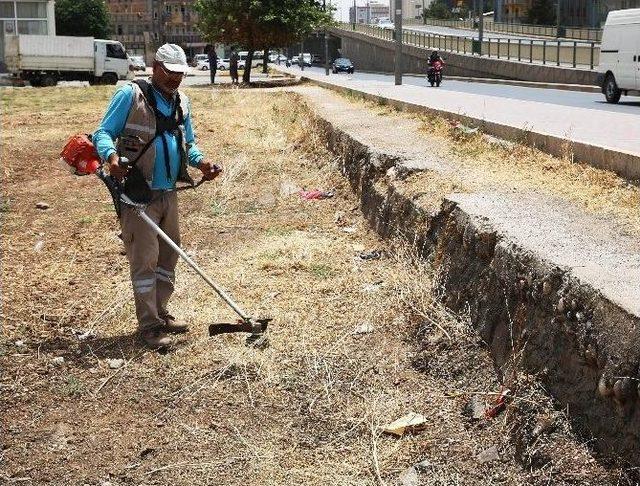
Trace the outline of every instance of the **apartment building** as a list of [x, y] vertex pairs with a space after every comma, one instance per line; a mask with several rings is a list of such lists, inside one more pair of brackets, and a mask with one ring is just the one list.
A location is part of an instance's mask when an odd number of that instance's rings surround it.
[[390, 15], [392, 22], [394, 18], [396, 8], [402, 8], [402, 13], [403, 19], [421, 19], [423, 10], [429, 6], [432, 0], [390, 0]]
[[362, 6], [350, 7], [349, 13], [350, 23], [362, 23], [369, 24], [376, 23], [381, 19], [386, 18], [390, 18], [389, 6], [390, 5], [378, 2], [368, 2]]

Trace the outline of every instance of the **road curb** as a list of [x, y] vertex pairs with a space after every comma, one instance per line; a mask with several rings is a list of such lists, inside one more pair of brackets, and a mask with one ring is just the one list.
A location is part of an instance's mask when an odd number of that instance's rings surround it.
[[551, 135], [486, 120], [458, 113], [385, 97], [364, 92], [354, 88], [339, 86], [326, 82], [307, 77], [303, 75], [300, 79], [337, 92], [365, 99], [379, 104], [392, 106], [403, 111], [426, 114], [444, 117], [458, 121], [466, 125], [481, 129], [484, 133], [530, 146], [557, 157], [571, 156], [572, 160], [590, 165], [602, 169], [612, 171], [623, 177], [633, 180], [640, 180], [640, 155], [615, 149], [609, 147], [573, 141]]

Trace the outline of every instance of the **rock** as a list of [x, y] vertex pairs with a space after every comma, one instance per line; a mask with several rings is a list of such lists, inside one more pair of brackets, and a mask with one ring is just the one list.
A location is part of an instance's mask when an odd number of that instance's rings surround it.
[[361, 323], [354, 329], [353, 334], [357, 335], [360, 334], [365, 334], [372, 333], [374, 330], [374, 325], [369, 322], [366, 321]]
[[469, 401], [466, 405], [466, 411], [473, 419], [478, 420], [482, 419], [486, 417], [486, 411], [488, 407], [486, 402], [481, 395], [473, 395]]
[[401, 437], [406, 432], [417, 432], [426, 429], [426, 418], [419, 414], [412, 412], [383, 427], [383, 432]]
[[72, 329], [72, 333], [76, 336], [79, 341], [84, 341], [90, 339], [95, 338], [97, 334], [95, 330], [89, 329], [90, 330], [78, 329]]
[[301, 188], [290, 181], [283, 181], [280, 185], [280, 194], [283, 196], [289, 196], [293, 194], [298, 193], [301, 189]]
[[23, 340], [18, 340], [16, 341], [15, 341], [14, 345], [17, 347], [24, 347], [25, 345]]
[[51, 360], [52, 364], [59, 366], [63, 364], [64, 364], [65, 360], [64, 357], [60, 356], [58, 357], [56, 357]]
[[43, 248], [45, 243], [41, 240], [38, 240], [34, 246], [34, 251], [36, 252], [40, 252]]
[[402, 472], [399, 477], [399, 483], [403, 486], [419, 486], [419, 480], [417, 472], [413, 465]]
[[117, 369], [121, 368], [124, 364], [124, 359], [107, 359], [107, 362], [109, 366], [109, 368], [113, 369]]
[[483, 464], [494, 461], [499, 460], [500, 458], [497, 447], [493, 446], [478, 454], [477, 459], [480, 464]]
[[613, 386], [610, 379], [607, 376], [603, 375], [600, 379], [598, 385], [598, 392], [599, 392], [601, 396], [605, 397], [610, 396], [613, 392]]
[[416, 469], [415, 470], [421, 473], [424, 473], [428, 471], [434, 465], [428, 460], [426, 459], [412, 466]]
[[543, 282], [542, 291], [543, 295], [547, 296], [548, 295], [551, 293], [551, 285], [549, 281], [545, 281]]
[[46, 210], [50, 208], [50, 205], [47, 203], [42, 201], [37, 203], [36, 203], [35, 207], [38, 209], [42, 210]]

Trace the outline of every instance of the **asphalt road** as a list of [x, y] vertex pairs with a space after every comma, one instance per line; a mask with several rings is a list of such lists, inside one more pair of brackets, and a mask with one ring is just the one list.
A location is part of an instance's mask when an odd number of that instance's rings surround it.
[[[445, 77], [440, 88], [431, 88], [425, 77], [411, 76], [403, 76], [403, 84], [426, 87], [428, 94], [438, 90], [496, 97], [518, 100], [529, 101], [576, 108], [584, 108], [594, 110], [602, 110], [615, 113], [624, 113], [640, 115], [640, 97], [623, 97], [618, 105], [607, 104], [603, 94], [539, 88], [524, 87], [502, 84], [492, 84], [452, 80], [447, 80], [445, 71]], [[359, 81], [388, 82], [394, 82], [394, 76], [389, 74], [356, 73], [354, 75], [340, 74], [330, 76], [339, 76]], [[324, 69], [317, 67], [305, 68], [305, 72], [311, 72], [315, 74], [324, 74]]]

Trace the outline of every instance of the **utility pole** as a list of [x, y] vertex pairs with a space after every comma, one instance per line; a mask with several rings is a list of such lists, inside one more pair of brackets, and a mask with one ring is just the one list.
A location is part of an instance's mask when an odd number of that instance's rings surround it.
[[478, 34], [480, 50], [480, 56], [482, 56], [482, 49], [484, 30], [484, 0], [479, 0], [479, 22], [478, 26], [479, 32]]
[[394, 71], [395, 77], [395, 85], [402, 85], [402, 0], [397, 0], [394, 2], [395, 6], [394, 22], [395, 44], [395, 67]]
[[561, 36], [561, 0], [557, 0], [556, 9], [556, 17], [557, 33], [557, 37], [560, 38]]
[[[329, 48], [328, 50], [329, 34], [327, 29], [325, 26], [324, 33], [324, 53], [325, 75], [329, 77], [329, 61], [328, 56]], [[323, 8], [326, 14], [326, 0], [323, 0]], [[330, 9], [331, 7], [331, 1], [330, 3]]]
[[355, 31], [357, 20], [357, 11], [356, 0], [354, 0], [353, 3], [353, 30]]

